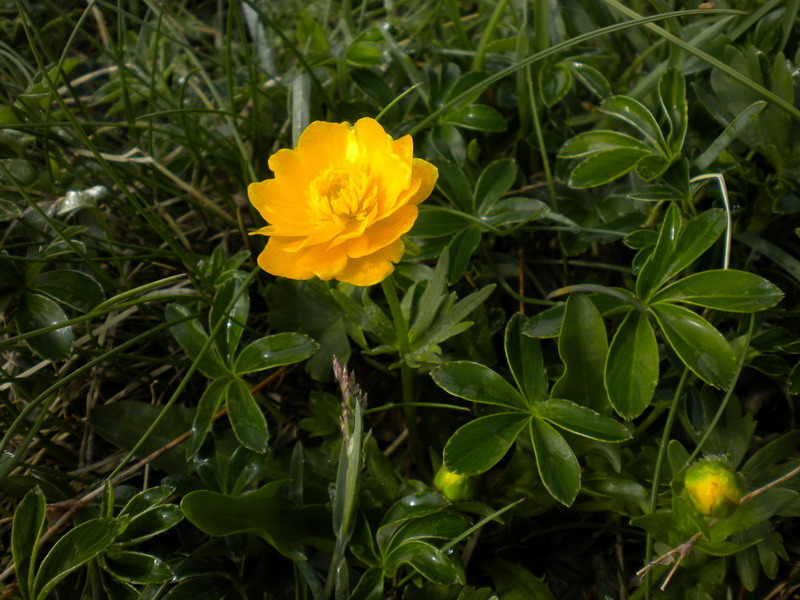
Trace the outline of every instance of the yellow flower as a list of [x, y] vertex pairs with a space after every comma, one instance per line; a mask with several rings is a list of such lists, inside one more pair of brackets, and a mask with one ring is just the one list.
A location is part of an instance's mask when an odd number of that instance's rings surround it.
[[443, 464], [437, 472], [434, 479], [434, 484], [436, 488], [442, 492], [444, 496], [450, 500], [461, 500], [469, 498], [472, 494], [472, 478], [461, 474], [455, 473], [448, 471]]
[[394, 141], [373, 118], [362, 118], [352, 126], [347, 123], [312, 122], [302, 133], [296, 149], [281, 149], [269, 159], [269, 166], [276, 178], [249, 185], [248, 194], [251, 202], [269, 224], [253, 233], [270, 236], [266, 247], [258, 258], [258, 264], [268, 273], [294, 279], [307, 279], [315, 276], [325, 280], [334, 279], [360, 286], [372, 285], [386, 278], [403, 255], [404, 245], [401, 236], [410, 230], [417, 217], [417, 206], [430, 195], [438, 175], [436, 167], [423, 160], [413, 158], [413, 142], [409, 135]]
[[723, 517], [728, 516], [739, 503], [742, 496], [743, 490], [740, 476], [736, 474], [724, 460], [704, 459], [695, 464], [687, 470], [684, 481], [686, 493], [697, 511], [705, 516]]

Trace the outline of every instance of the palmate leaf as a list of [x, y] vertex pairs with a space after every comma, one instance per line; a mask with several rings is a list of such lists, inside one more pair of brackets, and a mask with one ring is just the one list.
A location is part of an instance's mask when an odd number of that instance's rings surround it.
[[605, 382], [610, 402], [617, 414], [627, 419], [638, 417], [650, 404], [658, 381], [659, 367], [658, 346], [654, 332], [645, 313], [638, 311], [633, 311], [628, 314], [616, 333], [610, 346], [605, 368]]
[[445, 446], [444, 453], [444, 463], [449, 472], [466, 475], [474, 475], [487, 471], [503, 458], [522, 430], [531, 419], [530, 415], [518, 412], [504, 412], [481, 417], [470, 422], [458, 429]]
[[631, 435], [627, 428], [621, 423], [587, 408], [565, 400], [551, 398], [538, 404], [535, 411], [538, 417], [574, 434], [591, 439], [611, 443], [618, 443], [630, 439]]
[[513, 376], [519, 390], [523, 392], [525, 399], [530, 406], [539, 402], [545, 397], [548, 384], [543, 362], [541, 347], [539, 340], [523, 334], [526, 324], [526, 318], [520, 313], [516, 313], [509, 321], [506, 327], [504, 340], [506, 357]]
[[669, 156], [669, 149], [662, 133], [654, 116], [646, 107], [636, 100], [627, 96], [618, 95], [608, 98], [598, 107], [598, 111], [623, 121], [641, 133], [654, 149], [664, 156]]
[[667, 341], [683, 362], [697, 375], [712, 386], [725, 389], [732, 381], [736, 368], [735, 356], [728, 343], [719, 331], [699, 315], [683, 307], [671, 304], [664, 303], [652, 306], [652, 311]]
[[474, 402], [493, 405], [501, 407], [519, 410], [524, 410], [526, 404], [524, 399], [516, 389], [498, 374], [482, 364], [466, 361], [452, 361], [435, 369], [432, 374], [435, 383], [450, 394]]
[[756, 312], [773, 307], [782, 299], [783, 293], [778, 287], [763, 278], [751, 273], [730, 269], [732, 270], [711, 270], [689, 275], [663, 289], [653, 297], [652, 302], [680, 302], [714, 309], [740, 313]]
[[559, 158], [573, 159], [586, 157], [602, 151], [617, 149], [633, 150], [642, 152], [653, 153], [653, 148], [633, 137], [626, 134], [610, 130], [594, 130], [579, 134], [565, 142], [559, 151]]
[[537, 419], [530, 420], [530, 433], [539, 472], [546, 489], [555, 499], [566, 506], [570, 506], [580, 490], [580, 467], [574, 453], [564, 438], [550, 425], [542, 419]]
[[238, 378], [232, 378], [229, 383], [226, 391], [228, 416], [235, 435], [242, 445], [256, 452], [266, 452], [268, 445], [268, 433], [267, 424], [264, 416], [244, 381]]
[[566, 399], [599, 411], [606, 405], [607, 399], [603, 377], [608, 345], [604, 324], [595, 305], [582, 294], [571, 294], [567, 301], [558, 342], [559, 353], [565, 366], [564, 374], [556, 381], [551, 391], [551, 397]]
[[577, 189], [581, 189], [600, 186], [616, 179], [636, 168], [640, 161], [649, 157], [659, 157], [653, 151], [630, 148], [614, 148], [597, 152], [586, 158], [572, 170], [568, 180], [568, 186]]
[[636, 281], [636, 294], [642, 301], [647, 301], [653, 292], [665, 281], [669, 278], [674, 254], [681, 231], [681, 217], [679, 208], [673, 203], [669, 207], [660, 228], [658, 240], [652, 253], [645, 263]]

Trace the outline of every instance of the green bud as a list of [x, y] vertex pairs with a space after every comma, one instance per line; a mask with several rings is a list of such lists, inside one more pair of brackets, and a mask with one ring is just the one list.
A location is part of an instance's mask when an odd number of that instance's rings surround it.
[[724, 459], [702, 459], [687, 470], [684, 481], [685, 492], [695, 509], [701, 514], [719, 518], [729, 516], [738, 505], [743, 493], [742, 479]]
[[434, 480], [434, 484], [439, 491], [441, 491], [444, 496], [450, 500], [463, 500], [469, 498], [472, 493], [472, 482], [470, 477], [463, 475], [450, 472], [442, 465], [436, 474]]

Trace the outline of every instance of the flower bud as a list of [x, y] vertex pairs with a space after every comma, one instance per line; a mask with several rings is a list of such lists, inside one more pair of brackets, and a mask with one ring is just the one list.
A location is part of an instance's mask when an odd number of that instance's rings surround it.
[[448, 471], [443, 464], [436, 474], [434, 480], [434, 484], [439, 491], [449, 500], [463, 500], [469, 498], [472, 493], [472, 483], [471, 478], [465, 475], [458, 474]]
[[741, 478], [730, 466], [726, 461], [718, 459], [703, 459], [688, 469], [685, 476], [684, 485], [686, 494], [694, 507], [701, 514], [720, 518], [730, 515], [739, 503], [743, 493], [743, 487]]

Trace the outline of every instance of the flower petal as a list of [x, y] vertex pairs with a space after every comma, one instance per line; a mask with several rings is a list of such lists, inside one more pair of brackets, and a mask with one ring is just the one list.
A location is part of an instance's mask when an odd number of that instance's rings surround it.
[[335, 277], [341, 281], [359, 286], [368, 286], [378, 283], [390, 275], [394, 269], [394, 263], [401, 259], [404, 251], [404, 244], [400, 239], [370, 255], [359, 258], [351, 258], [347, 263], [346, 268]]
[[345, 246], [347, 255], [352, 258], [358, 258], [366, 256], [389, 245], [411, 229], [418, 215], [418, 208], [412, 204], [402, 207], [386, 218], [374, 223], [359, 237], [349, 240]]
[[303, 169], [307, 171], [310, 179], [314, 178], [325, 169], [345, 166], [347, 149], [353, 142], [353, 135], [348, 123], [334, 123], [314, 121], [302, 133], [298, 141], [297, 151], [302, 162]]
[[295, 251], [288, 250], [292, 244], [298, 242], [297, 238], [273, 237], [269, 239], [267, 245], [258, 258], [258, 264], [264, 270], [272, 274], [293, 279], [308, 279], [314, 276], [324, 279], [330, 279], [337, 276], [347, 265], [348, 259], [343, 252], [332, 252], [322, 245], [299, 249]]
[[438, 169], [433, 164], [421, 159], [415, 158], [412, 162], [412, 181], [420, 180], [420, 185], [407, 201], [408, 203], [418, 205], [428, 198], [433, 190], [438, 177]]
[[306, 204], [299, 199], [296, 193], [277, 180], [273, 179], [261, 182], [251, 183], [248, 187], [248, 196], [250, 201], [266, 221], [278, 227], [287, 227], [293, 233], [285, 232], [284, 235], [293, 235], [296, 230], [298, 235], [303, 235], [311, 229], [309, 216]]

